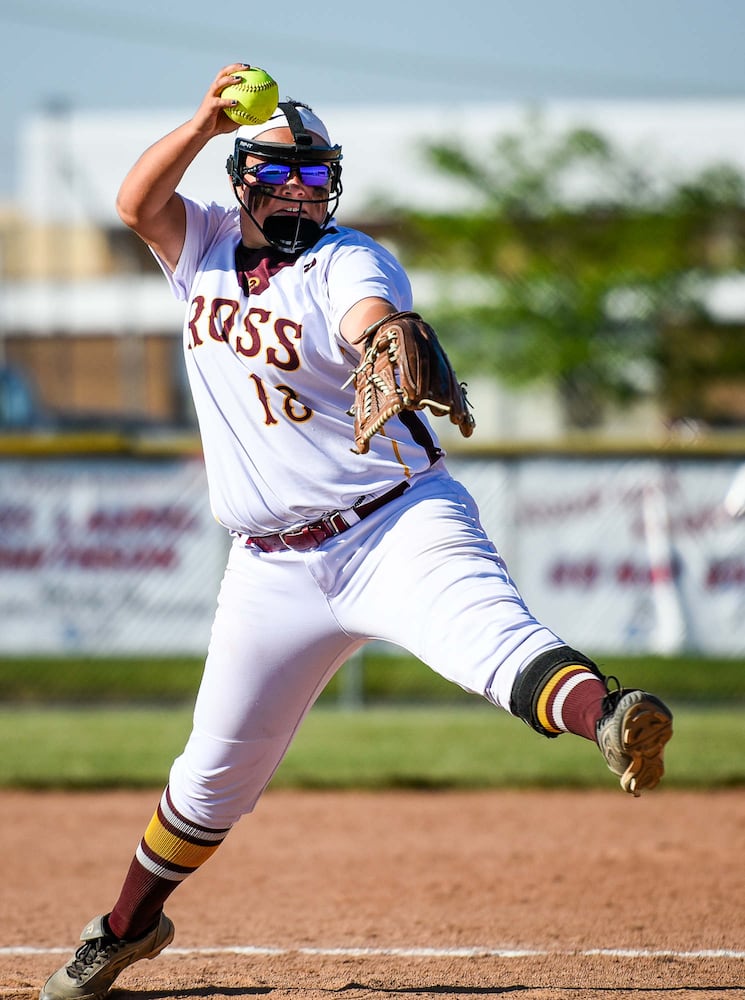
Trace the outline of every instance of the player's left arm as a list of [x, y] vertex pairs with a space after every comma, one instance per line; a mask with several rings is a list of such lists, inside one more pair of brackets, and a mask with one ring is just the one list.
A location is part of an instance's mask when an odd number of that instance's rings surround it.
[[340, 331], [343, 338], [361, 354], [365, 347], [364, 343], [368, 328], [387, 316], [396, 312], [396, 307], [388, 300], [377, 297], [367, 297], [362, 299], [349, 309], [343, 317], [340, 324]]
[[369, 450], [370, 439], [392, 418], [404, 410], [420, 410], [427, 406], [435, 415], [448, 414], [452, 423], [458, 425], [463, 437], [470, 437], [475, 426], [464, 383], [460, 383], [434, 330], [416, 311], [395, 311], [389, 301], [382, 298], [370, 297], [360, 301], [344, 315], [341, 325], [342, 335], [361, 353], [361, 361], [353, 370], [347, 382], [354, 386], [354, 404], [350, 411], [355, 417], [354, 435], [357, 453], [364, 454]]

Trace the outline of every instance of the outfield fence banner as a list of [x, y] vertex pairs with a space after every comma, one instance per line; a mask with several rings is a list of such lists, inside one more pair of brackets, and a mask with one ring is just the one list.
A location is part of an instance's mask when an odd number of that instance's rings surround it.
[[[503, 556], [530, 609], [572, 645], [594, 654], [693, 653], [730, 657], [745, 655], [745, 517], [732, 516], [723, 502], [741, 464], [728, 458], [560, 456], [451, 457], [450, 470], [468, 486], [477, 499], [485, 527]], [[107, 655], [204, 655], [230, 537], [210, 513], [201, 459], [28, 458], [0, 460], [0, 655], [64, 654]]]
[[729, 459], [527, 457], [512, 461], [450, 461], [451, 470], [469, 486], [479, 502], [483, 522], [508, 564], [530, 609], [572, 645], [599, 653], [702, 653], [727, 657], [745, 655], [745, 517], [732, 517], [724, 501], [741, 463]]
[[227, 534], [210, 515], [202, 460], [76, 460], [2, 461], [0, 470], [0, 653], [11, 654], [76, 652], [93, 655], [194, 653], [206, 649], [217, 590], [224, 566]]

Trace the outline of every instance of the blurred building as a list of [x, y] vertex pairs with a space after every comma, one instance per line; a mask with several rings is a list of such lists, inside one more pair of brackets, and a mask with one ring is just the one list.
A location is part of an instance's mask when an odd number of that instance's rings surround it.
[[[54, 109], [29, 117], [21, 136], [17, 199], [0, 214], [0, 400], [0, 421], [7, 426], [125, 427], [192, 426], [192, 414], [182, 372], [180, 338], [183, 313], [146, 248], [119, 223], [113, 203], [123, 175], [145, 147], [188, 117], [189, 111], [107, 114]], [[496, 133], [520, 129], [527, 109], [517, 105], [467, 105], [384, 108], [333, 107], [321, 109], [333, 135], [344, 147], [344, 189], [338, 221], [359, 226], [395, 246], [395, 205], [468, 207], [465, 191], [424, 165], [423, 144], [448, 137], [486, 155]], [[580, 125], [604, 133], [634, 154], [657, 159], [662, 170], [679, 174], [723, 160], [745, 171], [745, 100], [658, 102], [563, 102], [540, 107], [545, 124], [558, 130]], [[552, 438], [562, 434], [558, 403], [550, 389], [515, 392], [488, 380], [469, 377], [470, 394], [478, 410], [481, 446], [488, 439]], [[212, 142], [187, 172], [180, 190], [205, 201], [233, 202], [224, 163], [232, 148], [232, 136]], [[745, 323], [745, 282], [734, 276], [711, 287], [711, 312], [741, 340]], [[652, 401], [628, 411], [609, 414], [608, 432], [642, 437], [658, 436], [663, 418]], [[723, 389], [734, 421], [745, 423], [745, 388], [738, 381]], [[428, 275], [412, 275], [419, 309], [426, 310]]]

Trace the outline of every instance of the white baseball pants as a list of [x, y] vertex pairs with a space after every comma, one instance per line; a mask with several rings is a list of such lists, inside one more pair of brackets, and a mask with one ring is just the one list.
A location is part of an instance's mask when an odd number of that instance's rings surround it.
[[224, 829], [251, 811], [281, 761], [299, 725], [330, 678], [354, 652], [371, 639], [384, 640], [404, 648], [447, 679], [509, 711], [512, 683], [521, 669], [544, 650], [564, 644], [562, 639], [531, 616], [500, 556], [480, 524], [477, 507], [469, 493], [440, 466], [417, 478], [403, 495], [313, 551], [266, 553], [234, 541], [220, 591], [204, 673], [195, 707], [193, 730], [182, 755], [173, 763], [169, 783], [174, 806], [195, 824]]

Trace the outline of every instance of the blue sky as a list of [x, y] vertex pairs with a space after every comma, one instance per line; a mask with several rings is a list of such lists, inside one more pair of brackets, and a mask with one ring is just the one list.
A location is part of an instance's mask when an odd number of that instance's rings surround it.
[[[533, 102], [560, 97], [627, 98], [745, 97], [745, 4], [740, 0], [407, 0], [374, 0], [368, 5], [352, 0], [286, 0], [276, 4], [186, 0], [2, 0], [0, 7], [0, 64], [4, 81], [0, 95], [0, 200], [12, 198], [17, 188], [17, 135], [25, 114], [55, 105], [79, 110], [166, 109], [189, 112], [199, 101], [219, 67], [236, 59], [266, 67], [278, 81], [283, 95], [302, 99], [322, 109], [324, 103], [373, 104], [497, 100]], [[106, 169], [106, 149], [101, 149], [100, 169]]]

